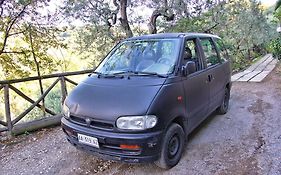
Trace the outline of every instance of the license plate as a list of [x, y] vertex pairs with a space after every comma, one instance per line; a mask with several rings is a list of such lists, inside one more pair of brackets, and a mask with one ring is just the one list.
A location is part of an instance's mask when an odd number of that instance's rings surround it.
[[81, 134], [78, 133], [78, 141], [81, 143], [86, 144], [90, 146], [92, 146], [98, 148], [99, 148], [99, 146], [98, 139], [94, 137], [89, 136]]

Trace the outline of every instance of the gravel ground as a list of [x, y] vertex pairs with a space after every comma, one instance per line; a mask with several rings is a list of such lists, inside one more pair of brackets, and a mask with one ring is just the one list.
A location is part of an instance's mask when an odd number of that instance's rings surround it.
[[281, 67], [280, 65], [261, 83], [251, 83], [235, 82], [231, 93], [230, 111], [225, 115], [212, 115], [204, 122], [191, 134], [183, 156], [181, 160], [177, 166], [168, 171], [163, 170], [157, 167], [153, 164], [138, 164], [134, 165], [117, 162], [101, 160], [85, 153], [77, 150], [68, 143], [59, 127], [55, 128], [47, 129], [27, 135], [20, 136], [9, 141], [4, 141], [0, 142], [0, 174], [6, 175], [33, 174], [45, 174], [49, 175], [54, 174], [66, 175], [77, 174], [144, 174], [209, 174], [254, 174], [252, 175], [262, 174], [281, 175], [281, 132], [280, 128], [281, 122]]

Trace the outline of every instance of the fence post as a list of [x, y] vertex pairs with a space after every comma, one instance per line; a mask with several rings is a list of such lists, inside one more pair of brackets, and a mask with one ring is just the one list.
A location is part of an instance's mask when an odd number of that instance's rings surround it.
[[62, 95], [61, 104], [63, 104], [65, 99], [67, 95], [67, 90], [65, 78], [62, 76], [61, 78], [60, 76], [61, 90]]
[[8, 136], [11, 137], [12, 135], [12, 126], [13, 128], [12, 123], [10, 109], [9, 93], [9, 84], [5, 84], [4, 89], [4, 93], [5, 109], [5, 113], [7, 125], [8, 131]]

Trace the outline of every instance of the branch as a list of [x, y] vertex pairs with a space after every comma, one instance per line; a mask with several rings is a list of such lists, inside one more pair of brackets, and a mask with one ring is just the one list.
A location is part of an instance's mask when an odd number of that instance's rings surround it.
[[0, 17], [2, 17], [3, 11], [4, 11], [2, 5], [3, 5], [5, 0], [0, 0], [0, 9], [1, 9], [0, 13]]
[[25, 54], [25, 52], [23, 51], [4, 51], [1, 53], [12, 54]]
[[0, 55], [2, 54], [6, 46], [7, 40], [9, 36], [9, 33], [16, 21], [20, 16], [24, 13], [27, 6], [31, 4], [29, 3], [27, 4], [26, 4], [20, 12], [13, 20], [9, 22], [10, 24], [7, 28], [4, 34], [4, 39], [2, 48], [0, 50]]
[[117, 20], [117, 15], [120, 9], [120, 6], [117, 2], [117, 0], [113, 0], [113, 3], [116, 8], [114, 12], [112, 12], [112, 21], [113, 25], [116, 24]]
[[21, 34], [27, 31], [27, 29], [26, 29], [22, 31], [9, 34], [8, 37], [15, 35]]
[[173, 14], [169, 14], [167, 11], [169, 10], [166, 8], [162, 9], [158, 9], [154, 10], [150, 18], [150, 20], [148, 24], [149, 31], [152, 35], [153, 34], [157, 33], [156, 25], [156, 21], [159, 16], [161, 16], [165, 17], [166, 21], [170, 21], [174, 20], [175, 15]]
[[0, 6], [2, 6], [5, 0], [0, 0]]
[[209, 28], [204, 31], [204, 33], [211, 33], [211, 30], [215, 28], [220, 24], [218, 23], [216, 23], [216, 24]]

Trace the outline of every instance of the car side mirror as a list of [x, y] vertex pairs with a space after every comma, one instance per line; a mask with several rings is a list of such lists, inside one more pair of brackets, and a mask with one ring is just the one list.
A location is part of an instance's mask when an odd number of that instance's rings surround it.
[[196, 72], [196, 66], [194, 61], [188, 61], [182, 68], [182, 72], [183, 76], [186, 76], [195, 72]]

